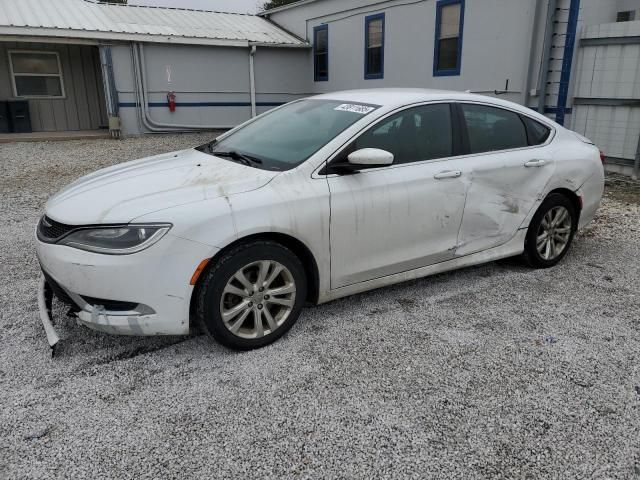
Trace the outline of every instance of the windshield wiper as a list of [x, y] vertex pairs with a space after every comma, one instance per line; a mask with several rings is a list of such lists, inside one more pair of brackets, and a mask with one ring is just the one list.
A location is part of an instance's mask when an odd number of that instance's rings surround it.
[[214, 145], [215, 146], [218, 141], [217, 139], [212, 140], [212, 141], [197, 147], [196, 146], [196, 150], [203, 152], [208, 151], [210, 154], [213, 150]]
[[257, 164], [262, 164], [263, 162], [262, 160], [256, 157], [249, 155], [240, 153], [236, 151], [215, 151], [211, 151], [212, 155], [228, 158], [239, 161], [243, 163], [248, 166], [251, 166]]

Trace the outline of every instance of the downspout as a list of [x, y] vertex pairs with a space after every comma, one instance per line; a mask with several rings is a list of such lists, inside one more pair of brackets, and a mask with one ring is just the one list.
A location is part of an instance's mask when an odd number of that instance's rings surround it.
[[99, 45], [99, 54], [101, 66], [102, 76], [108, 119], [110, 135], [114, 138], [119, 138], [121, 133], [119, 113], [119, 103], [117, 90], [115, 84], [112, 59], [110, 46], [106, 45]]
[[209, 125], [170, 124], [156, 121], [151, 118], [149, 110], [148, 92], [146, 84], [147, 73], [145, 61], [143, 44], [139, 42], [137, 50], [134, 44], [134, 53], [139, 70], [140, 76], [139, 80], [142, 93], [142, 105], [143, 121], [146, 127], [153, 131], [171, 131], [169, 132], [182, 131], [215, 130], [234, 128], [233, 126]]
[[540, 69], [538, 96], [538, 112], [544, 115], [546, 106], [546, 101], [548, 80], [551, 57], [551, 52], [553, 44], [554, 20], [557, 7], [557, 0], [549, 0], [546, 22], [545, 35], [542, 59]]
[[149, 95], [146, 83], [147, 75], [146, 64], [144, 54], [144, 48], [142, 43], [138, 43], [139, 55], [138, 59], [140, 66], [141, 78], [140, 78], [143, 96], [143, 115], [147, 122], [154, 127], [159, 128], [168, 128], [174, 131], [178, 130], [188, 130], [192, 131], [196, 130], [210, 130], [229, 129], [234, 127], [229, 125], [222, 126], [178, 124], [172, 124], [157, 122], [151, 118], [149, 108]]
[[257, 49], [256, 45], [252, 45], [250, 50], [249, 61], [250, 83], [251, 109], [251, 117], [253, 118], [257, 115], [256, 102], [255, 74], [254, 58], [256, 54]]
[[539, 18], [540, 5], [542, 0], [535, 0], [534, 13], [530, 38], [528, 63], [523, 70], [526, 74], [524, 85], [523, 104], [527, 108], [529, 107], [531, 83], [531, 73], [534, 60], [534, 48], [537, 37], [537, 26]]
[[634, 180], [638, 180], [639, 176], [640, 164], [640, 137], [639, 139], [634, 162], [634, 166], [632, 175], [632, 179]]
[[179, 132], [183, 130], [176, 129], [158, 128], [150, 124], [147, 120], [145, 113], [146, 96], [144, 94], [142, 75], [139, 56], [137, 51], [136, 44], [131, 44], [134, 67], [134, 72], [136, 92], [136, 101], [139, 118], [144, 128], [154, 133], [160, 133]]

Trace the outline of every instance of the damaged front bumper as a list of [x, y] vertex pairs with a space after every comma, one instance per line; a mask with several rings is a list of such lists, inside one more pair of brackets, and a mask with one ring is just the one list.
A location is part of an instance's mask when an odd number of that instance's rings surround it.
[[150, 335], [158, 333], [144, 328], [145, 320], [153, 320], [156, 316], [154, 311], [145, 305], [137, 305], [134, 309], [127, 311], [109, 312], [101, 305], [91, 305], [80, 296], [70, 292], [56, 282], [48, 279], [48, 275], [42, 273], [39, 280], [38, 291], [37, 295], [39, 314], [53, 358], [56, 347], [60, 341], [60, 337], [55, 329], [53, 321], [53, 298], [57, 295], [63, 302], [68, 304], [71, 308], [69, 316], [76, 317], [77, 323], [92, 329], [112, 334], [127, 335]]
[[193, 288], [189, 281], [194, 271], [203, 258], [211, 258], [215, 253], [210, 246], [168, 235], [152, 247], [133, 255], [104, 255], [60, 245], [43, 243], [36, 238], [36, 251], [43, 276], [39, 281], [38, 298], [40, 316], [49, 344], [52, 348], [59, 344], [62, 331], [57, 324], [55, 330], [57, 308], [52, 311], [52, 298], [56, 299], [70, 308], [69, 316], [79, 325], [110, 334], [143, 336], [164, 335], [188, 335], [190, 330], [190, 311]]
[[52, 358], [54, 355], [56, 346], [60, 340], [60, 339], [54, 328], [51, 318], [52, 314], [52, 309], [53, 291], [42, 274], [39, 281], [38, 294], [38, 306], [40, 318], [44, 328], [51, 350]]
[[130, 302], [103, 301], [82, 296], [71, 291], [65, 287], [43, 270], [39, 280], [37, 297], [40, 320], [44, 328], [51, 351], [53, 357], [60, 338], [55, 329], [52, 309], [54, 297], [71, 308], [67, 316], [74, 318], [78, 324], [101, 332], [118, 335], [144, 336], [151, 335], [183, 334], [182, 329], [178, 330], [175, 326], [177, 322], [168, 323], [160, 318], [156, 311], [147, 305]]

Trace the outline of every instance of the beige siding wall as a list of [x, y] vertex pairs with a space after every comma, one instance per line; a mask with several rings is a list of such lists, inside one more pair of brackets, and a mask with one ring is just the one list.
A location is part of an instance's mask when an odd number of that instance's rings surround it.
[[0, 100], [8, 100], [15, 99], [10, 75], [8, 50], [28, 50], [57, 51], [60, 56], [66, 99], [30, 99], [29, 104], [33, 131], [43, 131], [88, 130], [97, 129], [107, 124], [107, 118], [99, 59], [98, 47], [82, 45], [74, 45], [4, 42], [0, 42]]

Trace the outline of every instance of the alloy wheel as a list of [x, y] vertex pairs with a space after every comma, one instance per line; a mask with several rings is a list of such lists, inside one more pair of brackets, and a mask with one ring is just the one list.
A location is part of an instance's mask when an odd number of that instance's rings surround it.
[[247, 265], [238, 270], [228, 281], [223, 291], [220, 302], [220, 312], [225, 326], [233, 334], [244, 339], [255, 339], [264, 337], [276, 331], [289, 317], [295, 304], [296, 288], [294, 277], [288, 269], [277, 261], [269, 260], [261, 260]]
[[548, 211], [544, 216], [539, 226], [536, 238], [536, 248], [541, 257], [545, 260], [553, 260], [560, 256], [567, 246], [570, 240], [572, 232], [572, 218], [567, 208], [563, 206], [556, 206]]

